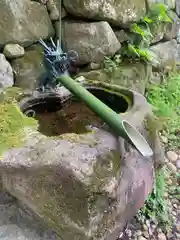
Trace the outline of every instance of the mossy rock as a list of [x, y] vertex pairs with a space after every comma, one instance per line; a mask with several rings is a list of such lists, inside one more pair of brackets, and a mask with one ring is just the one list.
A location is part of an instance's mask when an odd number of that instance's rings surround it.
[[100, 82], [103, 82], [115, 85], [133, 90], [138, 92], [144, 94], [146, 86], [146, 84], [150, 81], [152, 74], [152, 66], [142, 62], [129, 63], [125, 63], [125, 62], [116, 67], [113, 71], [108, 71], [108, 69], [104, 70], [104, 69], [89, 71], [91, 72], [82, 72], [77, 76], [84, 76], [87, 81], [91, 80], [95, 81], [96, 80]]
[[158, 42], [163, 39], [165, 33], [166, 33], [169, 23], [165, 23], [164, 22], [157, 24], [155, 23], [150, 26], [151, 32], [153, 36], [153, 38], [151, 42], [153, 44]]
[[150, 25], [150, 29], [153, 36], [151, 43], [156, 43], [163, 39], [167, 41], [171, 40], [176, 37], [177, 33], [178, 33], [179, 25], [180, 20], [179, 19], [176, 13], [170, 10], [169, 12], [168, 10], [168, 15], [170, 18], [172, 22], [165, 22], [155, 23], [155, 22]]
[[135, 22], [140, 20], [141, 17], [145, 14], [146, 10], [146, 5], [144, 0], [117, 0], [115, 1], [107, 0], [104, 2], [96, 0], [91, 1], [87, 0], [78, 0], [70, 1], [72, 0], [67, 0], [64, 2], [64, 6], [67, 12], [74, 16], [86, 18], [95, 20], [99, 20], [106, 21], [112, 24], [112, 25], [119, 26], [125, 25], [131, 22]]
[[[160, 158], [158, 154], [159, 149], [154, 148], [155, 142], [158, 137], [156, 126], [151, 109], [145, 98], [139, 93], [107, 83], [95, 82], [91, 81], [91, 85], [97, 86], [112, 92], [119, 94], [125, 94], [127, 98], [131, 97], [133, 104], [129, 110], [120, 116], [128, 121], [141, 132], [151, 146], [154, 151], [154, 156], [147, 158], [143, 157], [139, 152], [121, 138], [119, 138], [108, 129], [100, 128], [84, 134], [68, 134], [55, 138], [43, 136], [39, 139], [36, 137], [43, 135], [34, 129], [34, 136], [29, 135], [26, 142], [22, 145], [8, 151], [3, 155], [3, 159], [0, 163], [3, 185], [7, 190], [30, 208], [50, 226], [54, 228], [59, 235], [64, 239], [81, 240], [88, 240], [92, 239], [103, 240], [115, 239], [123, 228], [128, 220], [135, 215], [138, 209], [143, 205], [146, 198], [153, 188], [154, 180], [154, 171], [156, 156]], [[26, 122], [24, 119], [16, 132], [23, 128]], [[32, 119], [28, 119], [32, 125], [33, 128], [37, 126]], [[152, 120], [150, 127], [147, 117]], [[149, 135], [149, 127], [151, 130]]]
[[0, 157], [6, 151], [12, 148], [17, 147], [23, 145], [24, 140], [25, 138], [25, 134], [24, 130], [29, 127], [32, 128], [36, 129], [37, 127], [37, 123], [34, 119], [26, 117], [21, 111], [16, 100], [17, 97], [22, 93], [20, 89], [18, 88], [13, 88], [13, 87], [6, 90], [5, 90], [0, 93], [0, 129], [1, 127], [0, 136]]
[[45, 65], [43, 51], [44, 51], [43, 47], [39, 44], [34, 44], [26, 49], [25, 55], [23, 57], [12, 60], [11, 64], [15, 74], [15, 84], [16, 86], [25, 90], [32, 90], [32, 91], [39, 87], [39, 85], [45, 83], [46, 80], [49, 76]]

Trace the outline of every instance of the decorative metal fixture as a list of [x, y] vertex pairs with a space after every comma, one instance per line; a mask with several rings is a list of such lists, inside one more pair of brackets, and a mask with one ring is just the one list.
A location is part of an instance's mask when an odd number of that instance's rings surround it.
[[77, 52], [73, 50], [68, 51], [67, 53], [62, 50], [59, 39], [58, 41], [57, 39], [57, 46], [54, 42], [52, 38], [50, 38], [50, 42], [49, 46], [41, 39], [40, 38], [39, 42], [44, 48], [44, 57], [45, 65], [47, 69], [49, 76], [49, 77], [46, 82], [46, 83], [41, 84], [39, 91], [40, 90], [45, 91], [46, 87], [45, 85], [47, 85], [48, 90], [50, 87], [51, 89], [61, 85], [60, 83], [56, 81], [57, 76], [65, 75], [69, 76], [69, 72], [70, 68], [74, 66], [77, 62], [79, 58]]

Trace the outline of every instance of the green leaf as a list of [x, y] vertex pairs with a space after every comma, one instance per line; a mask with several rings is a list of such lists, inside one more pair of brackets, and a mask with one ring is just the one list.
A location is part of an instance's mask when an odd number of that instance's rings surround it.
[[152, 23], [153, 22], [152, 19], [148, 18], [150, 17], [145, 16], [143, 19], [143, 21], [145, 21], [147, 23]]
[[131, 23], [130, 30], [132, 32], [138, 34], [142, 36], [145, 36], [145, 34], [143, 30], [137, 23], [133, 23], [132, 25]]
[[131, 44], [128, 44], [128, 51], [132, 54], [133, 54], [138, 57], [140, 57], [139, 52], [138, 54], [138, 49], [136, 49], [136, 47]]

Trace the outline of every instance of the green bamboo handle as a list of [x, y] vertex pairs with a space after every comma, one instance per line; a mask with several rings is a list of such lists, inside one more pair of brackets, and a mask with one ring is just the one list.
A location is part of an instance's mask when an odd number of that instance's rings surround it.
[[146, 141], [143, 137], [131, 124], [126, 121], [121, 119], [119, 115], [92, 94], [82, 86], [82, 85], [75, 81], [70, 77], [66, 75], [62, 75], [57, 78], [57, 80], [63, 85], [71, 92], [77, 97], [84, 101], [86, 105], [102, 119], [120, 136], [137, 148], [138, 151], [144, 156], [151, 156], [153, 153], [150, 147]]

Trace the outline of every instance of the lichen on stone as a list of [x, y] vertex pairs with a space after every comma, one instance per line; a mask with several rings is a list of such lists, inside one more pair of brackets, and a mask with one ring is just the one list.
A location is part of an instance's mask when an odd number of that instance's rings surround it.
[[17, 147], [22, 145], [25, 139], [24, 133], [25, 135], [24, 129], [29, 127], [30, 128], [37, 129], [38, 125], [36, 120], [23, 115], [18, 105], [17, 98], [17, 96], [20, 96], [21, 92], [19, 88], [12, 87], [0, 92], [0, 159], [4, 152], [14, 147]]

